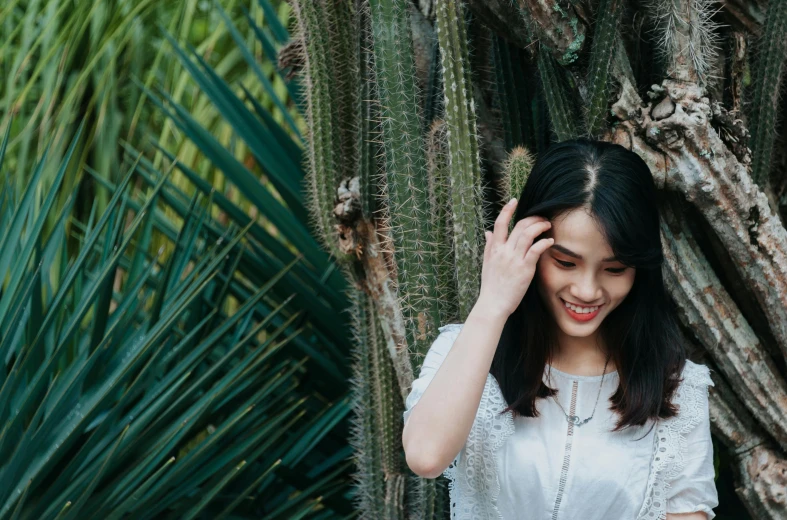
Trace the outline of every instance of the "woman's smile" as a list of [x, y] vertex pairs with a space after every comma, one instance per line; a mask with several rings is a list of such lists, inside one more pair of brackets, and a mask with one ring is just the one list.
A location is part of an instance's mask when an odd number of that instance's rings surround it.
[[603, 305], [598, 305], [584, 308], [589, 310], [584, 310], [579, 313], [573, 305], [569, 306], [569, 302], [566, 301], [560, 298], [563, 303], [563, 306], [567, 312], [569, 316], [578, 321], [583, 322], [589, 321], [595, 318], [599, 313]]
[[584, 208], [568, 212], [553, 219], [553, 227], [543, 235], [555, 238], [555, 243], [539, 258], [536, 282], [543, 300], [548, 306], [562, 334], [561, 342], [565, 344], [569, 337], [589, 339], [596, 334], [602, 321], [623, 301], [633, 286], [635, 270], [619, 262], [593, 217]]

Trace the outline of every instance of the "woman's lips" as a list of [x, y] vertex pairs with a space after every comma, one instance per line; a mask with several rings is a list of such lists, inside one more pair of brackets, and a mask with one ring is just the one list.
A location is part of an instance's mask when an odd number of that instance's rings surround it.
[[590, 313], [578, 313], [574, 311], [565, 305], [565, 300], [560, 298], [563, 303], [564, 301], [563, 307], [571, 318], [577, 321], [584, 322], [589, 321], [596, 317], [600, 311], [603, 304], [599, 306], [594, 312]]

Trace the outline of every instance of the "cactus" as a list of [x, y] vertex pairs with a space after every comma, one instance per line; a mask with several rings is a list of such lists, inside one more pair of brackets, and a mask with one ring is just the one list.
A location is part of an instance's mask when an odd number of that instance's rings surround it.
[[391, 220], [390, 225], [393, 242], [396, 248], [393, 252], [398, 274], [396, 279], [405, 327], [407, 344], [413, 353], [423, 355], [427, 351], [436, 330], [438, 314], [438, 303], [435, 297], [435, 281], [436, 237], [429, 223], [429, 208], [427, 192], [425, 146], [418, 106], [412, 45], [409, 36], [410, 26], [407, 0], [370, 0], [375, 59], [375, 76], [381, 108], [381, 124], [385, 160], [386, 198]]
[[375, 342], [375, 330], [377, 326], [373, 321], [374, 316], [369, 314], [369, 309], [372, 305], [367, 296], [362, 290], [351, 287], [348, 297], [351, 303], [352, 331], [355, 348], [352, 352], [352, 407], [355, 419], [350, 430], [349, 442], [353, 449], [356, 461], [357, 471], [353, 476], [356, 490], [356, 508], [366, 513], [369, 518], [385, 518], [383, 507], [385, 502], [384, 487], [384, 473], [381, 458], [379, 426], [375, 419], [380, 410], [368, 404], [375, 402], [374, 374], [375, 370], [372, 353], [378, 346]]
[[[389, 228], [395, 249], [391, 252], [395, 261], [396, 273], [395, 282], [407, 349], [414, 354], [413, 361], [423, 357], [434, 338], [439, 318], [439, 303], [436, 297], [437, 238], [429, 218], [428, 184], [425, 175], [426, 168], [425, 145], [418, 103], [413, 50], [410, 35], [410, 18], [407, 0], [369, 0], [374, 47], [375, 71], [374, 78], [380, 104], [380, 117], [385, 163], [384, 201], [388, 210]], [[437, 499], [435, 481], [415, 477], [410, 479], [410, 485], [404, 490], [398, 478], [386, 481], [386, 503], [390, 506], [386, 516], [391, 518], [403, 512], [405, 491], [409, 496], [415, 518], [434, 518]]]
[[495, 99], [503, 128], [504, 141], [506, 149], [510, 149], [517, 144], [523, 144], [520, 122], [520, 109], [517, 97], [514, 93], [513, 66], [507, 43], [499, 37], [493, 38], [492, 59], [495, 75]]
[[[502, 168], [502, 191], [504, 200], [509, 200], [514, 197], [519, 198], [521, 194], [533, 165], [535, 159], [531, 153], [524, 147], [518, 146], [512, 150]], [[515, 222], [509, 222], [509, 234], [513, 229]]]
[[310, 134], [308, 141], [310, 147], [305, 179], [308, 205], [313, 227], [319, 231], [318, 236], [324, 248], [340, 261], [345, 260], [345, 254], [338, 248], [334, 223], [334, 210], [337, 186], [344, 176], [355, 176], [361, 153], [358, 147], [362, 140], [358, 135], [361, 127], [360, 92], [360, 68], [359, 45], [352, 42], [352, 36], [358, 32], [358, 22], [347, 1], [325, 2], [321, 1], [307, 2], [293, 2], [300, 35], [305, 44], [304, 62], [307, 73], [304, 84], [307, 102], [307, 117]]
[[454, 256], [454, 243], [453, 226], [450, 197], [447, 132], [447, 126], [444, 120], [434, 120], [427, 135], [427, 169], [432, 225], [440, 238], [437, 245], [438, 264], [448, 267], [437, 270], [437, 278], [438, 298], [441, 303], [440, 314], [440, 323], [448, 323], [458, 319], [459, 313], [457, 285], [454, 281], [455, 273], [453, 266]]
[[535, 161], [535, 157], [524, 147], [518, 146], [511, 151], [506, 162], [503, 166], [503, 200], [509, 200], [513, 197], [519, 197], [523, 190], [530, 172]]
[[767, 183], [771, 168], [773, 145], [776, 133], [776, 121], [779, 108], [781, 79], [783, 74], [787, 52], [787, 40], [783, 37], [787, 28], [787, 2], [770, 1], [769, 15], [765, 23], [765, 31], [758, 42], [759, 52], [753, 84], [754, 88], [752, 115], [752, 177], [758, 185], [763, 186]]
[[597, 8], [598, 17], [593, 40], [587, 82], [590, 93], [585, 116], [585, 123], [588, 137], [595, 138], [605, 129], [609, 103], [608, 94], [609, 70], [613, 62], [613, 58], [616, 47], [619, 12], [623, 0], [601, 0]]
[[[646, 13], [658, 29], [657, 48], [659, 56], [666, 62], [666, 76], [680, 80], [694, 82], [704, 89], [709, 82], [709, 72], [718, 52], [719, 35], [715, 33], [722, 25], [713, 21], [715, 2], [711, 0], [687, 0], [685, 7], [675, 2], [649, 2], [646, 6]], [[689, 62], [691, 66], [685, 66]]]
[[453, 227], [456, 277], [458, 285], [459, 320], [463, 321], [470, 312], [477, 298], [480, 287], [480, 275], [483, 253], [483, 216], [480, 160], [473, 91], [468, 65], [469, 61], [464, 23], [464, 15], [461, 3], [456, 0], [443, 0], [437, 4], [436, 29], [440, 46], [444, 82], [446, 132], [448, 149], [449, 186]]
[[577, 112], [572, 97], [572, 91], [564, 80], [565, 73], [558, 65], [553, 57], [544, 47], [540, 47], [538, 53], [538, 67], [544, 87], [543, 91], [548, 106], [553, 132], [557, 141], [561, 141], [575, 138], [584, 132], [582, 124], [576, 116]]
[[377, 208], [375, 201], [376, 197], [374, 176], [376, 169], [375, 156], [378, 152], [378, 147], [373, 139], [374, 123], [379, 116], [379, 107], [372, 101], [377, 95], [373, 82], [369, 80], [374, 64], [372, 47], [373, 43], [369, 18], [368, 2], [356, 2], [356, 8], [358, 12], [360, 37], [359, 46], [361, 94], [359, 104], [360, 112], [360, 130], [358, 134], [360, 155], [357, 168], [360, 190], [360, 201], [363, 220], [372, 220], [374, 212]]

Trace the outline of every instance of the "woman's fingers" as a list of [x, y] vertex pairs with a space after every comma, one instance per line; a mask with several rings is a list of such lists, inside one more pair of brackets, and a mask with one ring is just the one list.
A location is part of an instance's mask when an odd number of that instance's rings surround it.
[[518, 201], [514, 198], [503, 207], [494, 224], [493, 241], [497, 244], [506, 244], [508, 237], [508, 227], [514, 213]]
[[534, 268], [538, 261], [541, 255], [550, 247], [554, 244], [554, 238], [545, 238], [535, 242], [527, 251], [525, 254], [525, 259], [526, 263], [532, 264]]
[[542, 216], [536, 215], [532, 215], [521, 220], [515, 225], [509, 237], [508, 242], [512, 250], [521, 258], [525, 253], [529, 246], [537, 236], [546, 231], [551, 227], [551, 222]]

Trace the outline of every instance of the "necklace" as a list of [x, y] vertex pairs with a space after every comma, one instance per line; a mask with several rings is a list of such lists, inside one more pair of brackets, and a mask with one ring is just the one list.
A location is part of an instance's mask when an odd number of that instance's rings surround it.
[[[608, 355], [605, 364], [599, 388], [599, 391], [597, 395], [597, 398], [592, 411], [591, 416], [583, 420], [580, 420], [579, 416], [573, 415], [568, 414], [554, 395], [551, 396], [555, 402], [556, 402], [563, 412], [568, 423], [572, 423], [577, 426], [581, 426], [585, 424], [593, 418], [595, 411], [600, 395], [606, 370], [610, 355]], [[551, 383], [551, 364], [550, 367], [550, 372], [548, 377]]]

